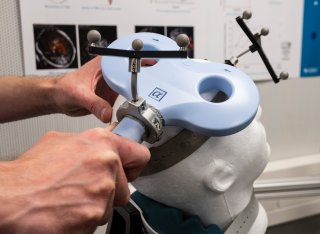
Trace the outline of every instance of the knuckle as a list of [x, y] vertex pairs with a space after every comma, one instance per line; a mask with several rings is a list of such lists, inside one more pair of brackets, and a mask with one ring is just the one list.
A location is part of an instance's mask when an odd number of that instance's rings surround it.
[[98, 151], [97, 153], [96, 148], [88, 157], [84, 160], [84, 164], [88, 167], [89, 165], [92, 170], [93, 167], [96, 171], [95, 172], [96, 174], [105, 175], [106, 170], [112, 173], [115, 173], [118, 169], [121, 164], [119, 156], [113, 151], [111, 150], [105, 150], [104, 152]]
[[99, 159], [99, 163], [103, 165], [104, 169], [106, 168], [109, 169], [113, 171], [117, 170], [120, 164], [120, 160], [119, 155], [115, 152], [111, 150], [105, 152], [98, 157]]
[[109, 177], [104, 177], [106, 178], [101, 179], [93, 184], [88, 188], [89, 192], [93, 197], [100, 198], [104, 199], [106, 197], [110, 197], [114, 196], [116, 188], [116, 185], [115, 180]]
[[99, 206], [93, 206], [84, 210], [84, 215], [83, 213], [84, 219], [88, 222], [99, 222], [103, 217], [105, 212], [104, 208], [103, 208]]
[[105, 146], [111, 147], [115, 145], [119, 144], [116, 139], [116, 135], [115, 135], [110, 132], [105, 128], [104, 128], [96, 127], [98, 128], [94, 128], [87, 130], [83, 133], [85, 138], [88, 138], [95, 141], [95, 143], [101, 143], [105, 144]]
[[109, 151], [107, 155], [106, 154], [104, 158], [108, 165], [115, 167], [119, 165], [120, 159], [118, 155], [119, 154], [114, 153], [116, 152], [110, 151]]
[[116, 185], [114, 180], [110, 178], [104, 178], [100, 183], [98, 187], [99, 193], [104, 196], [113, 196], [115, 192], [116, 188]]

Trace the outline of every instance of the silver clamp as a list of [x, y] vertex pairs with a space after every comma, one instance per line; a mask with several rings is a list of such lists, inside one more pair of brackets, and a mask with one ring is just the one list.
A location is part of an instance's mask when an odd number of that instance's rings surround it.
[[146, 130], [143, 136], [143, 140], [149, 143], [153, 143], [160, 140], [161, 136], [163, 132], [164, 121], [159, 111], [151, 105], [147, 104], [145, 100], [138, 96], [136, 101], [127, 101], [122, 104], [117, 111], [117, 117], [119, 122], [125, 117], [129, 117], [133, 118], [142, 123]]

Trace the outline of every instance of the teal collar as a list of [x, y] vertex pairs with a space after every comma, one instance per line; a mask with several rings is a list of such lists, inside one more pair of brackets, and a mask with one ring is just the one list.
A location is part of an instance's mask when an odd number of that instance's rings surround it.
[[142, 211], [145, 219], [152, 228], [159, 233], [164, 234], [221, 234], [223, 233], [217, 225], [209, 225], [208, 227], [204, 227], [201, 223], [200, 219], [197, 216], [185, 217], [182, 211], [178, 209], [170, 207], [155, 201], [151, 199], [136, 191], [131, 196], [132, 200], [137, 204]]

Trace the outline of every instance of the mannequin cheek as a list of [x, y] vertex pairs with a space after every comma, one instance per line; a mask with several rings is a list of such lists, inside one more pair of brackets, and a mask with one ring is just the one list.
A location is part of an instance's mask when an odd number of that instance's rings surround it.
[[222, 160], [216, 160], [207, 168], [207, 172], [204, 173], [203, 182], [206, 188], [214, 192], [221, 193], [225, 192], [226, 191], [232, 186], [236, 179], [235, 172], [233, 166]]

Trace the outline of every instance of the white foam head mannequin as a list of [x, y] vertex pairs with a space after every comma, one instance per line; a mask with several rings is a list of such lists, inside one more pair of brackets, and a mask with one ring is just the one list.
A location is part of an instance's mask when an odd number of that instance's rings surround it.
[[[256, 179], [263, 171], [269, 159], [270, 149], [266, 139], [265, 129], [260, 121], [261, 109], [259, 108], [256, 117], [248, 127], [241, 131], [235, 134], [223, 137], [211, 137], [194, 152], [189, 156], [168, 169], [149, 175], [140, 177], [132, 184], [138, 191], [152, 199], [166, 205], [180, 209], [187, 214], [197, 215], [205, 226], [212, 224], [216, 224], [222, 229], [226, 229], [232, 222], [237, 215], [243, 211], [250, 200], [253, 188], [253, 184]], [[267, 225], [267, 219], [265, 211], [260, 204], [258, 216], [249, 233], [264, 233]], [[158, 145], [168, 140], [181, 130], [175, 127], [166, 127], [161, 141], [157, 143]], [[113, 107], [115, 112], [118, 106], [125, 100], [120, 96]]]

